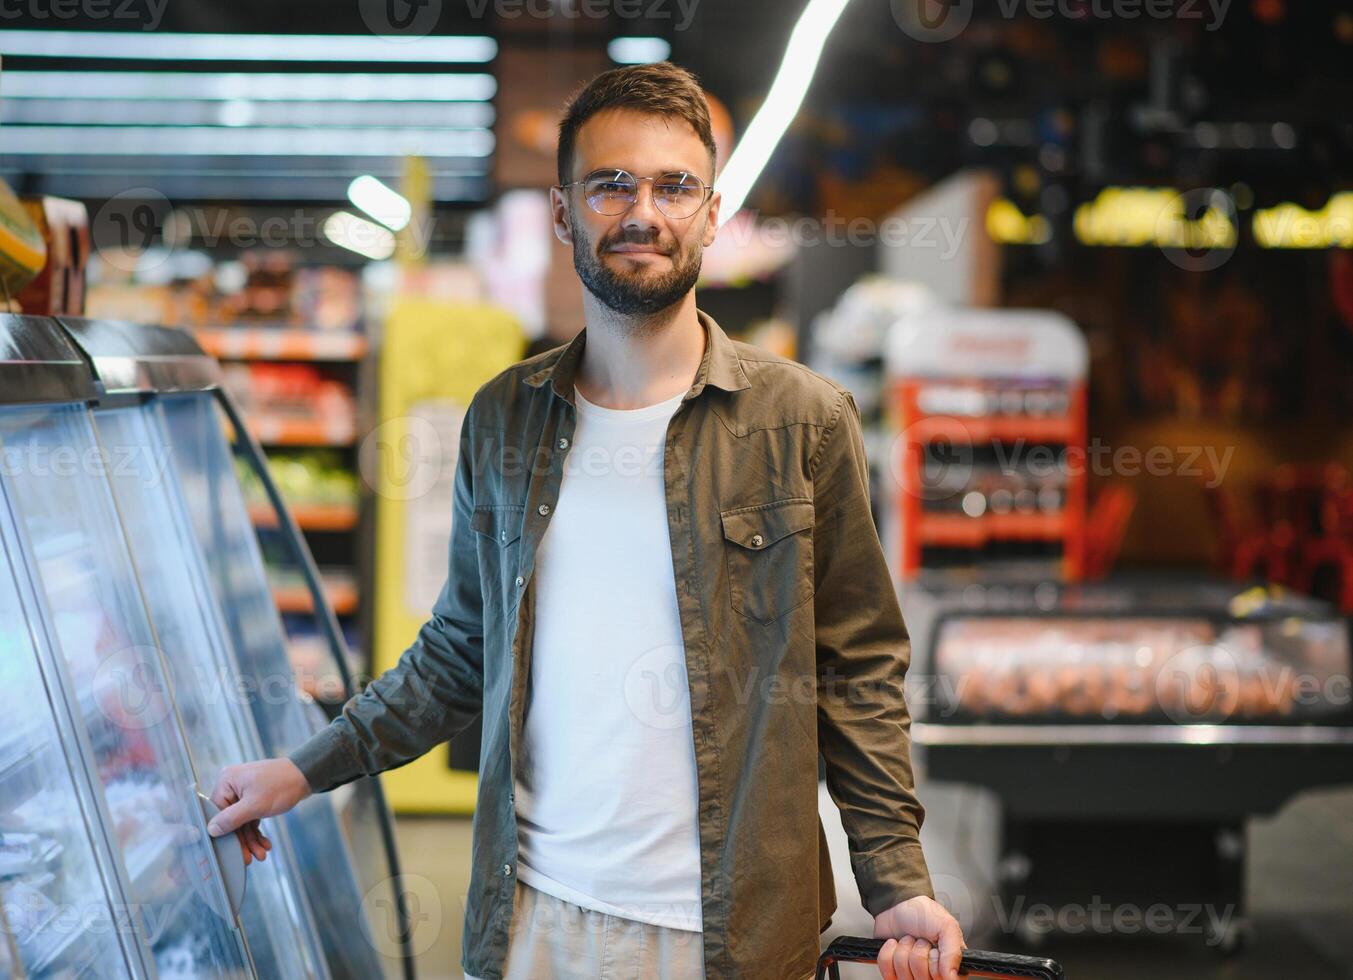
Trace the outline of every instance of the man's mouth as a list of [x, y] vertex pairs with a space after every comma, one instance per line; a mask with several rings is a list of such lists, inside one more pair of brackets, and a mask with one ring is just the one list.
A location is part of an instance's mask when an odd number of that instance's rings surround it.
[[653, 246], [629, 244], [622, 244], [611, 247], [608, 251], [621, 254], [640, 254], [667, 255], [666, 251]]

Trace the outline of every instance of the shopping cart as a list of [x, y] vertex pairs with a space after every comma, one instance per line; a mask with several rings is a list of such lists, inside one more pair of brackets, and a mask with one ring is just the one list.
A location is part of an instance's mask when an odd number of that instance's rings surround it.
[[[968, 949], [963, 952], [959, 972], [960, 976], [1001, 980], [1065, 980], [1065, 973], [1057, 962], [1050, 959]], [[886, 940], [844, 936], [833, 940], [819, 958], [816, 973], [816, 980], [829, 976], [831, 980], [840, 980], [838, 963], [845, 962], [875, 963]]]

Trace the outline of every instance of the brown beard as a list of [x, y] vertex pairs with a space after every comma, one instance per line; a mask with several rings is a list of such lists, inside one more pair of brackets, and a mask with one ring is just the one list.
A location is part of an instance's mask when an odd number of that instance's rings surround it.
[[[699, 239], [683, 252], [672, 253], [673, 269], [659, 275], [641, 269], [628, 272], [616, 272], [602, 261], [601, 250], [595, 249], [580, 224], [575, 219], [573, 255], [575, 270], [585, 287], [604, 305], [622, 315], [644, 317], [651, 316], [676, 304], [694, 287], [700, 273], [703, 249]], [[622, 243], [645, 245], [655, 245], [656, 236], [622, 232], [603, 242], [603, 250]]]

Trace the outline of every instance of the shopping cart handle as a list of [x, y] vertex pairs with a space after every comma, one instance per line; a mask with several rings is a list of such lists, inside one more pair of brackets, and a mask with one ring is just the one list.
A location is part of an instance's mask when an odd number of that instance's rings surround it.
[[[963, 953], [959, 971], [960, 976], [990, 978], [997, 980], [1065, 980], [1065, 975], [1060, 965], [1052, 959], [967, 949]], [[869, 938], [842, 936], [833, 940], [819, 958], [816, 973], [816, 980], [829, 976], [833, 980], [841, 980], [837, 964], [843, 962], [864, 962], [875, 963], [886, 940]]]

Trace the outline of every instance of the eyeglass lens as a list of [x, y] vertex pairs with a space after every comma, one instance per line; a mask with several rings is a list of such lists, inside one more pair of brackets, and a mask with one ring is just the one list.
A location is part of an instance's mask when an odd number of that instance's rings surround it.
[[[592, 210], [605, 215], [614, 215], [622, 213], [634, 204], [638, 197], [638, 182], [634, 176], [622, 170], [607, 170], [590, 174], [585, 183], [585, 198]], [[704, 201], [706, 186], [700, 178], [687, 172], [672, 172], [653, 178], [653, 191], [654, 201], [659, 210], [670, 217], [683, 218], [694, 214]]]

